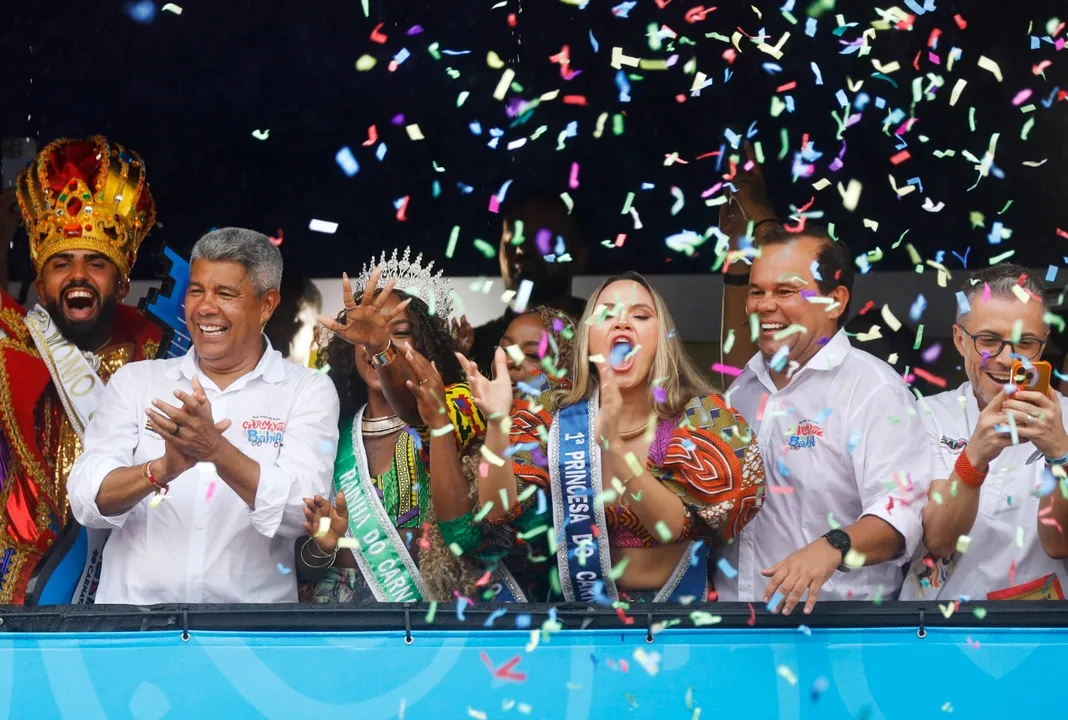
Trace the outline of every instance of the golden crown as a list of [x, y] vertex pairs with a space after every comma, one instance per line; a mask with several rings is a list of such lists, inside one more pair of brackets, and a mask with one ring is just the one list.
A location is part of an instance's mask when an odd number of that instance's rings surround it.
[[139, 248], [155, 221], [156, 211], [145, 177], [145, 166], [140, 156], [101, 136], [86, 139], [62, 139], [52, 142], [39, 153], [34, 162], [19, 175], [16, 186], [18, 200], [30, 240], [31, 257], [38, 275], [49, 258], [59, 253], [71, 250], [89, 250], [104, 255], [114, 263], [124, 278], [128, 278]]

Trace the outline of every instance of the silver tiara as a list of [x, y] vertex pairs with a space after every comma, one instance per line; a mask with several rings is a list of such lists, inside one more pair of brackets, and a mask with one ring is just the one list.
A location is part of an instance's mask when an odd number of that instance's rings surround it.
[[372, 274], [379, 265], [384, 266], [378, 287], [383, 287], [390, 279], [395, 279], [395, 289], [402, 292], [419, 298], [429, 306], [431, 314], [446, 319], [452, 314], [453, 306], [448, 280], [442, 276], [442, 270], [432, 275], [434, 261], [430, 261], [424, 268], [421, 264], [422, 254], [418, 254], [414, 261], [409, 261], [410, 248], [405, 248], [402, 258], [398, 260], [396, 248], [388, 260], [384, 251], [379, 260], [372, 259], [370, 264], [365, 264], [353, 287], [354, 292], [359, 293], [365, 289]]

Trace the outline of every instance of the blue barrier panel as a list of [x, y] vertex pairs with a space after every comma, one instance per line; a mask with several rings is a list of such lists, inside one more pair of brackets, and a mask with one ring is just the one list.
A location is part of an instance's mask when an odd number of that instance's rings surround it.
[[1044, 679], [1055, 677], [1068, 654], [1068, 629], [930, 628], [922, 640], [914, 628], [811, 629], [811, 636], [800, 630], [756, 629], [670, 629], [647, 644], [645, 630], [582, 630], [553, 633], [530, 650], [531, 633], [517, 630], [414, 631], [412, 644], [405, 644], [403, 631], [293, 633], [192, 631], [184, 642], [181, 632], [0, 633], [0, 717], [25, 718], [255, 718], [546, 718], [557, 720], [588, 718], [909, 718], [1065, 717], [1063, 698]]

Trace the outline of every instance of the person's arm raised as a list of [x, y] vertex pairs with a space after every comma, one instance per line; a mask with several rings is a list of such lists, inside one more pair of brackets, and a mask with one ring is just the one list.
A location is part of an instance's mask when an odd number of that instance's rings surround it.
[[360, 346], [368, 355], [382, 385], [383, 392], [391, 407], [405, 423], [415, 426], [421, 424], [416, 401], [406, 384], [415, 377], [403, 354], [405, 349], [396, 347], [391, 340], [390, 324], [410, 305], [411, 297], [399, 302], [391, 309], [385, 309], [385, 303], [394, 290], [396, 279], [390, 279], [376, 296], [376, 292], [384, 267], [380, 265], [371, 275], [358, 303], [354, 299], [348, 274], [343, 274], [342, 281], [345, 320], [343, 325], [334, 319], [320, 315], [318, 320], [321, 325], [351, 344]]
[[457, 357], [466, 374], [476, 407], [485, 415], [487, 423], [486, 439], [483, 448], [483, 454], [487, 461], [488, 469], [487, 475], [480, 480], [478, 492], [480, 506], [489, 508], [484, 518], [491, 520], [503, 518], [517, 503], [517, 484], [510, 458], [505, 455], [510, 443], [511, 411], [513, 393], [504, 350], [497, 348], [494, 357], [495, 379], [491, 381], [481, 374], [475, 364], [458, 353]]

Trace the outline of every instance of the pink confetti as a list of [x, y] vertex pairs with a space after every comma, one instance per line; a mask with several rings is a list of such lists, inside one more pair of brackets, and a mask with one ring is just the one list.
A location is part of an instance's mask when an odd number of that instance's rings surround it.
[[1024, 89], [1017, 93], [1013, 98], [1012, 103], [1014, 106], [1018, 106], [1031, 97], [1032, 93], [1032, 89]]
[[736, 377], [742, 375], [742, 369], [732, 366], [716, 362], [711, 367], [712, 371]]
[[540, 337], [538, 348], [538, 358], [540, 359], [544, 358], [548, 350], [549, 342], [548, 333], [544, 330], [543, 330]]
[[933, 52], [929, 51], [928, 54], [928, 58], [931, 63], [938, 65], [942, 64], [941, 63], [939, 56]]
[[989, 301], [991, 297], [991, 289], [988, 283], [984, 283], [984, 289], [982, 299], [984, 303]]
[[967, 637], [966, 639], [968, 646], [974, 650], [978, 650], [980, 647], [980, 642], [971, 638], [972, 637]]
[[216, 481], [211, 481], [211, 483], [209, 484], [205, 499], [209, 501], [211, 500], [214, 494], [216, 485]]
[[490, 198], [488, 210], [493, 213], [499, 213], [500, 203], [499, 198], [495, 195], [491, 195]]
[[792, 486], [767, 486], [768, 491], [773, 494], [793, 494], [795, 491]]
[[572, 189], [577, 189], [579, 186], [579, 165], [577, 162], [573, 162], [571, 166], [569, 181], [569, 187]]

